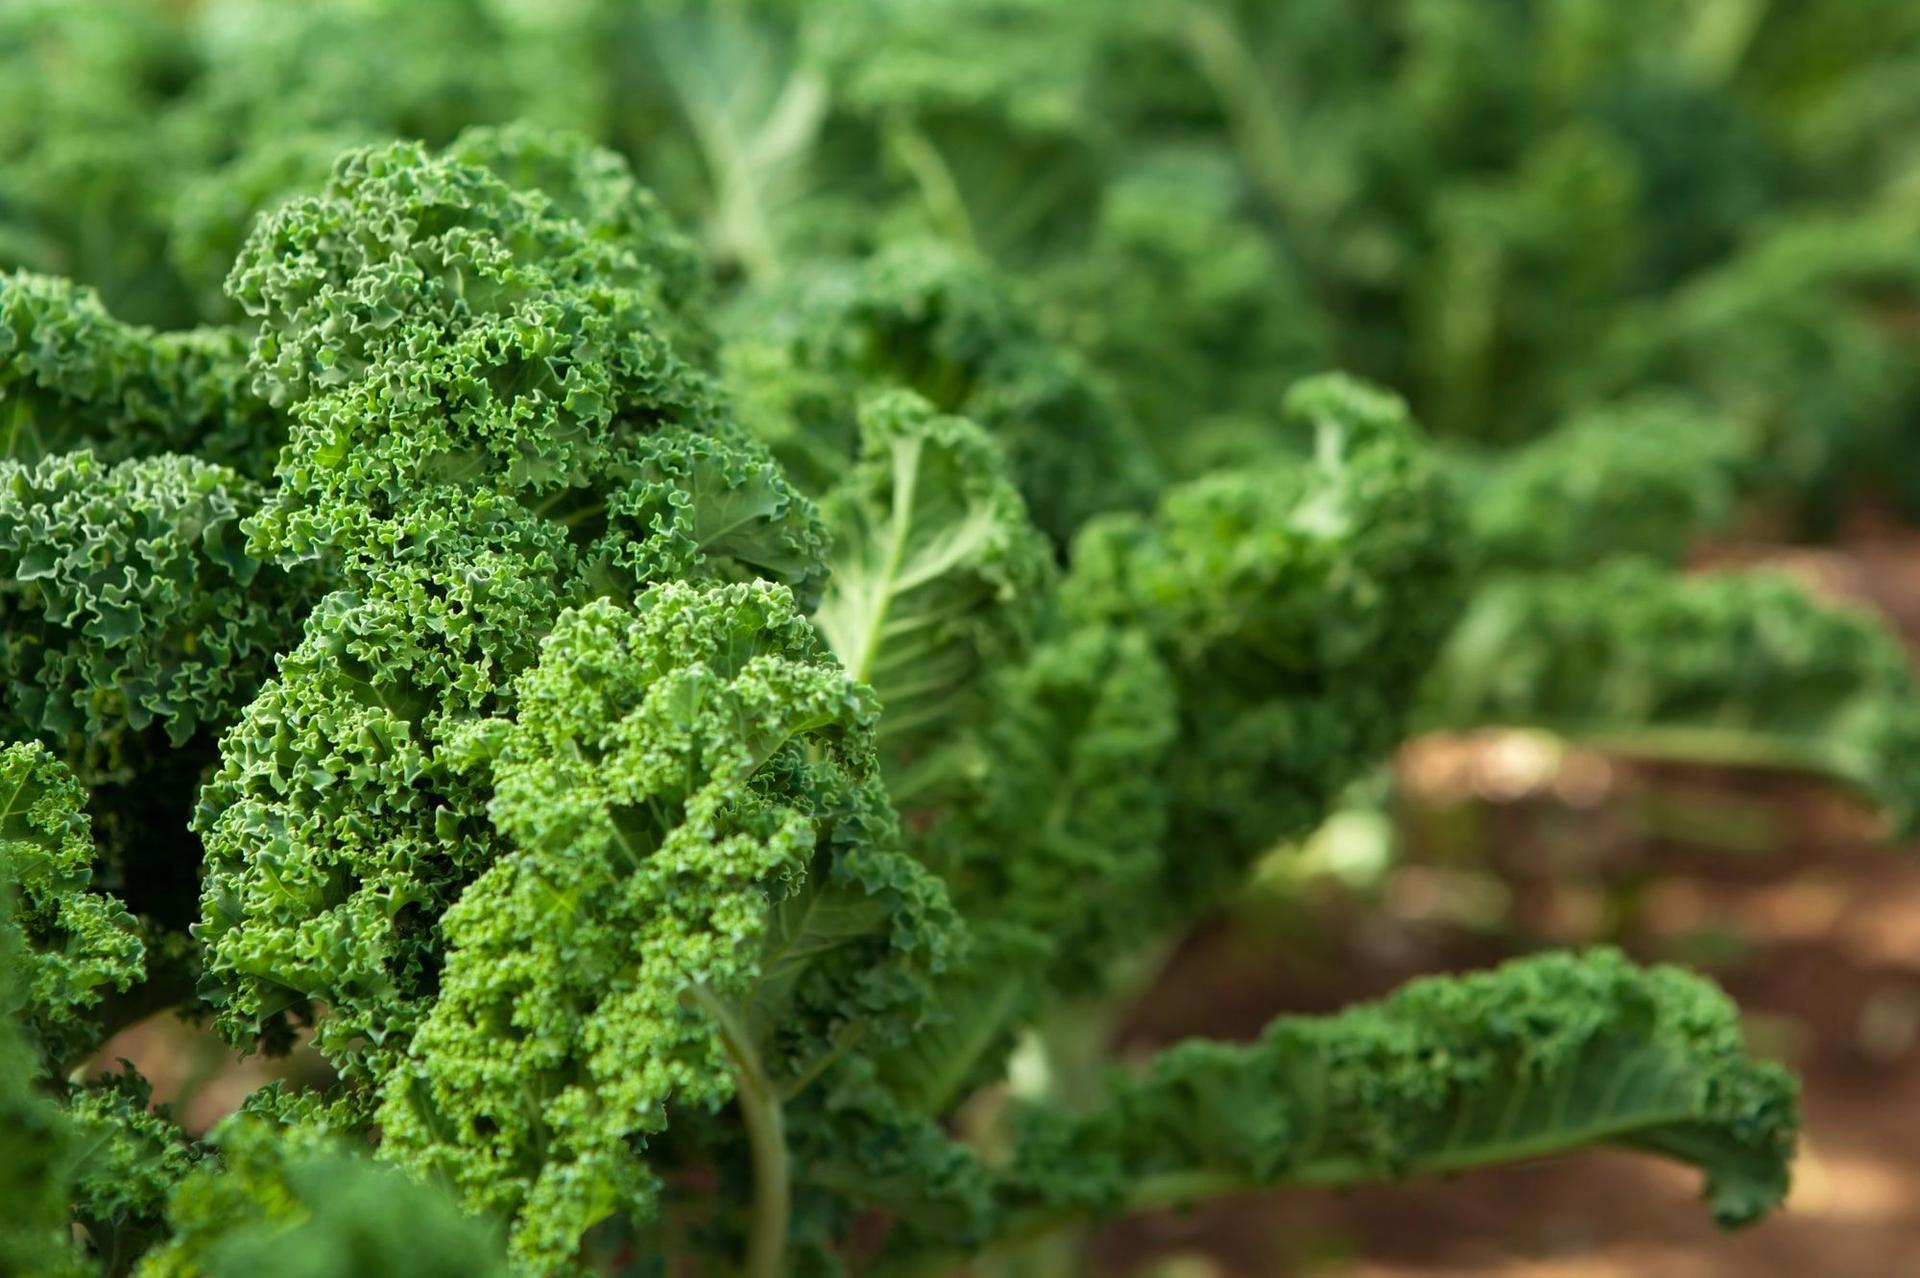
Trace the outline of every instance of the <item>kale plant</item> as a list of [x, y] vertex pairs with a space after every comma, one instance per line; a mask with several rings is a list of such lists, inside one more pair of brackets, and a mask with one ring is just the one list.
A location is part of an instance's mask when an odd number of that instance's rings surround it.
[[[1310, 834], [1414, 732], [1518, 724], [1651, 753], [1791, 765], [1849, 783], [1903, 831], [1920, 824], [1920, 685], [1882, 628], [1776, 578], [1679, 572], [1687, 547], [1759, 499], [1811, 513], [1895, 455], [1917, 391], [1897, 126], [1920, 124], [1920, 26], [1886, 0], [1869, 76], [1834, 82], [1850, 37], [1784, 2], [1737, 31], [1668, 5], [1307, 4], [948, 0], [513, 3], [80, 0], [0, 11], [0, 1065], [0, 1269], [53, 1276], [516, 1274], [942, 1275], [1123, 1212], [1254, 1189], [1390, 1181], [1610, 1144], [1691, 1164], [1718, 1222], [1746, 1224], [1785, 1195], [1797, 1125], [1794, 1078], [1744, 1049], [1737, 1009], [1703, 978], [1605, 950], [1531, 955], [1325, 1016], [1282, 1016], [1250, 1043], [1182, 1042], [1071, 1097], [1008, 1086], [1062, 1009], [1112, 996], [1127, 965], [1231, 900], [1259, 857]], [[203, 1020], [233, 1051], [317, 1057], [325, 1081], [263, 1087], [208, 1132], [186, 1130], [131, 1064], [101, 1069], [102, 1045], [162, 1010]]]

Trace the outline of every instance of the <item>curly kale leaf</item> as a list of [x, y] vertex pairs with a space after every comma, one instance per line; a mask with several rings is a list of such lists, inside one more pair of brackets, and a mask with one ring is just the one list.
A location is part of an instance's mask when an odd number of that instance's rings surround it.
[[1906, 651], [1871, 617], [1854, 609], [1821, 604], [1790, 580], [1767, 574], [1681, 577], [1629, 560], [1582, 576], [1523, 577], [1495, 582], [1479, 591], [1423, 690], [1422, 724], [1435, 728], [1533, 727], [1632, 753], [1801, 769], [1842, 781], [1882, 808], [1896, 832], [1912, 832], [1920, 818], [1913, 763], [1920, 758], [1920, 692]]
[[[902, 997], [887, 961], [896, 951], [938, 961], [940, 888], [887, 846], [896, 837], [873, 757], [873, 703], [825, 653], [785, 589], [756, 582], [702, 590], [669, 583], [641, 596], [631, 613], [605, 600], [563, 615], [518, 686], [514, 719], [475, 727], [475, 743], [491, 758], [495, 792], [488, 811], [513, 848], [467, 889], [441, 922], [449, 947], [438, 998], [414, 1038], [408, 1062], [388, 1083], [380, 1120], [388, 1155], [447, 1174], [475, 1206], [517, 1215], [515, 1253], [528, 1264], [563, 1264], [591, 1224], [614, 1211], [644, 1212], [657, 1182], [635, 1149], [667, 1126], [670, 1106], [715, 1107], [737, 1087], [723, 1039], [735, 1022], [766, 1036], [758, 1055], [784, 1074], [794, 1048]], [[822, 931], [809, 916], [834, 914], [833, 897], [847, 897], [866, 925], [853, 935]]]
[[184, 832], [196, 790], [214, 760], [216, 734], [234, 721], [272, 673], [276, 654], [295, 641], [317, 575], [261, 563], [248, 549], [241, 525], [262, 500], [258, 486], [223, 467], [176, 455], [134, 458], [109, 467], [82, 451], [26, 465], [0, 460], [0, 688], [5, 691], [4, 736], [44, 742], [93, 791], [91, 805], [102, 850], [102, 878], [135, 911], [168, 929], [185, 928], [196, 907], [200, 846]]
[[[348, 155], [324, 195], [293, 201], [260, 225], [232, 279], [235, 295], [263, 317], [254, 364], [296, 421], [271, 500], [251, 527], [258, 542], [282, 553], [336, 558], [345, 587], [315, 609], [303, 640], [224, 741], [222, 767], [202, 794], [196, 823], [208, 846], [200, 937], [208, 949], [204, 988], [231, 1034], [250, 1036], [310, 998], [330, 1004], [317, 1041], [340, 1064], [399, 1049], [432, 995], [440, 956], [439, 915], [503, 850], [484, 813], [487, 795], [442, 749], [465, 725], [507, 708], [512, 683], [566, 604], [656, 572], [748, 573], [747, 562], [786, 565], [799, 585], [817, 579], [812, 513], [776, 481], [750, 446], [705, 448], [685, 436], [716, 426], [704, 378], [671, 349], [661, 267], [682, 250], [633, 239], [655, 223], [592, 157], [553, 145], [608, 185], [584, 195], [530, 138], [517, 134], [470, 138], [466, 146], [530, 166], [562, 194], [514, 190], [488, 170], [402, 144]], [[619, 545], [644, 520], [679, 539], [655, 555]], [[605, 220], [590, 226], [565, 213], [571, 203]]]
[[33, 1013], [32, 965], [37, 961], [16, 918], [16, 892], [10, 856], [0, 859], [0, 1201], [5, 1202], [5, 1228], [0, 1228], [0, 1269], [8, 1273], [59, 1275], [73, 1258], [65, 1242], [70, 1231], [65, 1168], [70, 1157], [72, 1134], [60, 1106], [38, 1086], [46, 1067], [39, 1045], [22, 1020]]
[[969, 417], [1001, 443], [1036, 523], [1062, 545], [1096, 512], [1142, 506], [1152, 485], [1151, 464], [1139, 436], [1108, 389], [1069, 349], [1048, 338], [1018, 287], [980, 259], [934, 242], [909, 241], [886, 246], [866, 260], [814, 264], [749, 297], [727, 317], [724, 360], [746, 427], [767, 441], [803, 490], [818, 494], [836, 483], [859, 448], [858, 408], [873, 391], [900, 388], [916, 391], [941, 412]]
[[72, 1214], [85, 1233], [94, 1255], [116, 1269], [166, 1236], [165, 1207], [174, 1187], [198, 1162], [203, 1152], [174, 1121], [167, 1105], [153, 1106], [151, 1085], [125, 1061], [119, 1074], [103, 1074], [73, 1092], [66, 1106], [72, 1153], [61, 1178], [71, 1186]]
[[1155, 929], [1184, 920], [1214, 902], [1273, 840], [1312, 828], [1348, 781], [1378, 760], [1406, 731], [1406, 703], [1458, 612], [1457, 513], [1435, 461], [1421, 445], [1398, 401], [1339, 377], [1303, 382], [1289, 401], [1301, 429], [1318, 437], [1313, 459], [1195, 481], [1170, 491], [1156, 516], [1096, 519], [1079, 539], [1059, 610], [1034, 658], [991, 682], [993, 716], [952, 748], [950, 809], [925, 834], [926, 853], [948, 879], [977, 939], [912, 1045], [879, 1058], [879, 1076], [889, 1100], [912, 1114], [937, 1113], [1004, 1062], [1014, 1028], [1036, 1008], [1044, 988], [1097, 989], [1114, 960]]
[[[705, 421], [711, 413], [704, 379], [673, 349], [663, 279], [644, 242], [607, 238], [568, 215], [568, 201], [510, 187], [487, 169], [400, 144], [348, 153], [339, 162], [324, 194], [290, 203], [258, 225], [228, 283], [236, 300], [262, 321], [252, 359], [261, 389], [293, 415], [289, 445], [275, 473], [278, 484], [254, 531], [272, 551], [303, 557], [335, 552], [377, 576], [394, 561], [430, 555], [432, 538], [509, 501], [558, 519], [615, 463], [624, 442], [658, 423]], [[475, 148], [513, 149], [480, 138]]]
[[1081, 536], [1053, 628], [1031, 661], [994, 681], [994, 719], [959, 748], [961, 786], [925, 842], [978, 936], [966, 963], [947, 981], [916, 1043], [878, 1059], [886, 1095], [909, 1113], [937, 1113], [991, 1073], [1046, 987], [1097, 988], [1112, 962], [1145, 935], [1209, 906], [1273, 840], [1312, 828], [1348, 781], [1389, 751], [1406, 729], [1406, 702], [1455, 618], [1460, 590], [1455, 504], [1397, 401], [1340, 377], [1303, 382], [1289, 401], [1300, 428], [1318, 437], [1313, 459], [1197, 481], [1170, 491], [1156, 516], [1097, 519]]
[[268, 1271], [304, 1278], [503, 1278], [509, 1272], [493, 1228], [461, 1213], [438, 1187], [418, 1183], [319, 1130], [280, 1127], [251, 1114], [224, 1121], [211, 1138], [218, 1154], [178, 1184], [167, 1204], [168, 1243], [148, 1253], [134, 1273], [140, 1278], [241, 1278]]
[[817, 604], [827, 572], [828, 534], [813, 503], [798, 494], [762, 444], [732, 431], [709, 433], [671, 427], [637, 442], [621, 470], [625, 482], [608, 496], [603, 531], [584, 553], [580, 575], [591, 591], [630, 599], [651, 583], [678, 580], [773, 580], [788, 585], [805, 605]]
[[245, 338], [238, 330], [212, 328], [163, 333], [112, 318], [92, 290], [62, 279], [18, 273], [0, 276], [0, 455], [24, 464], [84, 447], [111, 461], [166, 452], [195, 453], [204, 462], [231, 466], [251, 476], [265, 476], [284, 435], [280, 421], [250, 389]]
[[1342, 787], [1396, 744], [1406, 729], [1407, 703], [1457, 616], [1462, 585], [1460, 521], [1452, 493], [1398, 399], [1344, 377], [1328, 376], [1302, 382], [1288, 395], [1288, 412], [1315, 442], [1311, 459], [1207, 477], [1167, 491], [1155, 517], [1112, 516], [1092, 523], [1076, 542], [1062, 601], [1067, 623], [1140, 628], [1149, 635], [1174, 680], [1181, 729], [1165, 771], [1172, 805], [1167, 857], [1159, 883], [1163, 906], [1185, 910], [1229, 887], [1249, 857], [1316, 824]]
[[13, 735], [44, 740], [92, 782], [130, 779], [163, 762], [160, 756], [231, 722], [269, 675], [275, 654], [296, 636], [303, 581], [257, 561], [249, 552], [240, 526], [261, 501], [258, 486], [217, 465], [172, 455], [131, 460], [109, 467], [85, 452], [47, 458], [32, 466], [0, 461], [0, 615], [7, 621], [0, 659]]
[[1725, 527], [1739, 504], [1751, 469], [1747, 440], [1735, 424], [1677, 399], [1654, 397], [1588, 411], [1529, 444], [1498, 457], [1461, 458], [1458, 462], [1479, 566], [1503, 571], [1578, 571], [1614, 556], [1637, 555], [1676, 564], [1700, 535]]
[[[945, 876], [973, 940], [962, 960], [936, 987], [924, 1020], [907, 1043], [873, 1057], [879, 1099], [868, 1098], [859, 1119], [891, 1130], [941, 1112], [1003, 1071], [1020, 1027], [1042, 1012], [1049, 995], [1098, 992], [1116, 963], [1166, 922], [1168, 911], [1161, 884], [1167, 872], [1171, 800], [1168, 771], [1179, 730], [1175, 683], [1147, 635], [1137, 629], [1090, 625], [1075, 627], [1044, 642], [1026, 663], [1001, 673], [991, 690], [991, 716], [952, 751], [950, 793], [917, 847]], [[841, 1121], [855, 1123], [851, 1103]]]
[[[1176, 682], [1143, 629], [1091, 625], [1072, 627], [1043, 643], [1027, 662], [1000, 676], [995, 721], [979, 736], [975, 788], [953, 804], [947, 825], [935, 836], [962, 912], [993, 944], [980, 947], [1022, 974], [1044, 973], [1044, 986], [1054, 990], [1095, 989], [1112, 960], [1138, 946], [1159, 921], [1172, 803], [1169, 770], [1181, 729]], [[938, 1083], [961, 1068], [965, 1053], [940, 1049], [933, 1033], [923, 1037], [927, 1066], [913, 1090], [927, 1096], [951, 1096], [958, 1087]], [[987, 985], [997, 998], [1010, 998], [1019, 979], [1004, 970]], [[1014, 839], [1020, 854], [1006, 855]]]
[[1251, 1045], [1187, 1042], [1162, 1052], [1136, 1077], [1116, 1079], [1105, 1101], [1089, 1113], [1029, 1110], [1002, 1195], [1012, 1218], [1179, 1204], [1223, 1193], [1280, 1185], [1340, 1185], [1458, 1171], [1601, 1144], [1658, 1153], [1699, 1167], [1715, 1218], [1726, 1226], [1744, 1224], [1779, 1203], [1786, 1189], [1797, 1124], [1797, 1087], [1788, 1071], [1745, 1054], [1736, 1010], [1713, 986], [1674, 967], [1637, 968], [1614, 951], [1537, 956], [1474, 975], [1418, 979], [1381, 1002], [1325, 1017], [1281, 1017]]
[[[585, 41], [599, 34], [593, 16], [509, 12], [488, 0], [366, 0], [346, 7], [326, 4], [290, 10], [266, 0], [224, 0], [163, 15], [177, 50], [177, 64], [118, 74], [133, 85], [165, 89], [164, 99], [110, 132], [137, 137], [143, 162], [133, 168], [144, 198], [138, 216], [118, 218], [122, 252], [170, 284], [163, 313], [173, 320], [234, 318], [239, 310], [223, 293], [222, 284], [256, 217], [323, 183], [335, 157], [349, 148], [408, 137], [441, 147], [472, 126], [527, 118], [551, 125], [607, 128], [598, 99], [607, 91]], [[106, 8], [115, 25], [155, 21], [143, 0], [112, 0], [69, 8]], [[35, 66], [25, 75], [29, 82], [68, 78]], [[101, 281], [116, 306], [127, 291], [110, 278]], [[79, 264], [70, 272], [89, 281], [100, 277]]]
[[486, 169], [515, 190], [538, 192], [550, 199], [553, 213], [578, 221], [591, 238], [619, 245], [639, 257], [666, 313], [682, 324], [671, 336], [677, 353], [683, 357], [709, 357], [712, 337], [702, 328], [708, 280], [705, 264], [692, 241], [678, 227], [651, 191], [638, 183], [625, 159], [575, 133], [556, 131], [523, 123], [465, 129], [444, 151], [448, 159]]
[[59, 1072], [77, 1056], [98, 1045], [99, 1031], [92, 1012], [112, 991], [126, 991], [145, 975], [145, 947], [135, 920], [117, 900], [90, 890], [95, 850], [83, 786], [42, 744], [30, 743], [0, 747], [0, 883], [18, 899], [2, 931], [18, 933], [23, 947], [8, 959], [18, 978], [22, 1021], [47, 1061]]
[[94, 1014], [109, 991], [124, 991], [143, 978], [144, 948], [133, 919], [115, 900], [88, 890], [93, 849], [79, 784], [41, 745], [0, 748], [0, 793], [9, 796], [0, 811], [0, 1162], [8, 1179], [7, 1227], [0, 1230], [0, 1259], [14, 1272], [65, 1278], [136, 1257], [158, 1234], [160, 1209], [170, 1188], [196, 1155], [165, 1109], [153, 1110], [149, 1085], [132, 1067], [79, 1084], [66, 1081], [67, 1070], [97, 1049], [102, 1035]]
[[463, 750], [447, 748], [473, 721], [499, 713], [513, 702], [512, 682], [570, 600], [608, 593], [625, 598], [659, 581], [740, 579], [760, 571], [817, 589], [822, 533], [810, 506], [788, 490], [754, 445], [667, 430], [635, 445], [619, 486], [607, 479], [606, 529], [577, 560], [565, 526], [512, 511], [431, 543], [440, 565], [375, 577], [364, 590], [335, 593], [313, 610], [306, 636], [223, 742], [223, 764], [202, 795], [198, 821], [208, 848], [200, 939], [208, 946], [205, 991], [219, 1002], [230, 1033], [251, 1034], [305, 998], [325, 998], [332, 1013], [320, 1026], [322, 1049], [353, 1054], [356, 1034], [398, 1045], [431, 996], [442, 939], [434, 920], [502, 850], [485, 814], [487, 787], [466, 774]]
[[890, 770], [899, 772], [968, 724], [994, 670], [1023, 652], [1052, 574], [1049, 547], [1031, 523], [999, 449], [988, 435], [966, 419], [936, 416], [925, 402], [909, 392], [895, 392], [870, 400], [861, 410], [861, 456], [822, 505], [834, 546], [828, 590], [813, 620], [850, 675], [876, 690], [883, 710], [877, 733]]
[[201, 920], [194, 931], [205, 950], [201, 992], [219, 1007], [224, 1028], [237, 1038], [262, 1033], [275, 1016], [309, 998], [326, 999], [332, 1014], [320, 1024], [319, 1046], [338, 1059], [406, 1031], [431, 985], [439, 942], [433, 923], [459, 890], [497, 854], [482, 815], [486, 795], [439, 756], [447, 732], [496, 708], [504, 684], [557, 613], [560, 584], [551, 562], [465, 538], [439, 547], [464, 558], [459, 575], [424, 578], [394, 574], [377, 593], [335, 593], [314, 609], [304, 639], [223, 740], [220, 767], [201, 792], [195, 822], [206, 846]]

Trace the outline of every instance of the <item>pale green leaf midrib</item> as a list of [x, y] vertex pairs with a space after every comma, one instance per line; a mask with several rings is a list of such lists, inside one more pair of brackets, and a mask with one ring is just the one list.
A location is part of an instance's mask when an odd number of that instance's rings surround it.
[[986, 546], [991, 538], [995, 522], [987, 507], [976, 504], [967, 507], [964, 519], [953, 530], [913, 558], [910, 571], [904, 563], [895, 580], [893, 592], [896, 596], [906, 594], [923, 585], [941, 578]]
[[894, 457], [894, 482], [890, 532], [886, 554], [880, 570], [871, 581], [866, 625], [853, 652], [842, 655], [843, 662], [858, 681], [869, 683], [890, 609], [898, 590], [897, 581], [905, 560], [913, 520], [919, 470], [920, 440], [910, 440], [900, 446]]

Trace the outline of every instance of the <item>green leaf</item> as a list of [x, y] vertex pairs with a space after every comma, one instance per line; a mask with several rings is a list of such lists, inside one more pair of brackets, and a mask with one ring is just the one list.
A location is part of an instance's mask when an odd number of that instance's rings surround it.
[[18, 1016], [34, 998], [27, 980], [31, 958], [16, 920], [15, 886], [6, 864], [0, 860], [0, 1200], [6, 1203], [6, 1228], [0, 1230], [0, 1272], [57, 1274], [66, 1253], [65, 1241], [69, 1233], [65, 1172], [74, 1138], [62, 1110], [38, 1088], [45, 1064]]
[[137, 923], [117, 899], [91, 889], [95, 850], [84, 790], [70, 771], [37, 742], [0, 747], [0, 890], [17, 894], [17, 903], [0, 924], [22, 940], [21, 953], [9, 955], [23, 998], [22, 1019], [48, 1064], [58, 1072], [77, 1056], [97, 1046], [100, 1035], [93, 1011], [111, 991], [126, 991], [145, 975], [146, 948]]
[[1147, 506], [1157, 476], [1144, 441], [1099, 373], [1040, 322], [1047, 300], [977, 255], [935, 242], [913, 239], [892, 242], [859, 259], [816, 258], [769, 287], [748, 293], [726, 311], [722, 366], [739, 401], [742, 424], [770, 445], [798, 487], [820, 494], [839, 484], [862, 442], [857, 410], [875, 393], [905, 388], [923, 396], [937, 412], [969, 418], [998, 443], [1032, 520], [1060, 547], [1095, 513]]
[[[892, 977], [939, 945], [945, 893], [899, 852], [872, 751], [873, 700], [824, 651], [785, 587], [759, 581], [706, 588], [671, 581], [642, 594], [631, 612], [606, 599], [563, 613], [533, 666], [517, 681], [511, 726], [499, 730], [488, 816], [510, 846], [441, 917], [448, 950], [437, 993], [403, 1063], [383, 1080], [383, 1150], [412, 1167], [447, 1175], [472, 1207], [513, 1217], [513, 1254], [532, 1270], [563, 1264], [588, 1229], [612, 1213], [645, 1214], [655, 1200], [659, 1171], [637, 1156], [686, 1111], [717, 1108], [735, 1094], [737, 1047], [787, 1077], [831, 1044], [838, 1026], [883, 1012], [909, 990]], [[723, 1043], [705, 1010], [731, 1021], [760, 994], [778, 1000], [762, 1043]], [[804, 901], [794, 894], [810, 878], [821, 886]], [[772, 963], [772, 988], [762, 988], [762, 958]]]
[[822, 504], [834, 544], [828, 589], [813, 621], [852, 676], [873, 687], [881, 700], [880, 743], [889, 764], [900, 762], [964, 724], [992, 669], [1020, 652], [1051, 567], [1044, 540], [1031, 524], [997, 447], [978, 427], [961, 418], [937, 416], [919, 396], [899, 391], [874, 398], [861, 412], [862, 455], [853, 472]]
[[1464, 580], [1462, 524], [1451, 488], [1399, 397], [1344, 375], [1325, 375], [1298, 382], [1285, 401], [1292, 429], [1315, 442], [1310, 456], [1213, 474], [1165, 490], [1154, 516], [1110, 515], [1089, 522], [1074, 543], [1071, 571], [1062, 586], [1060, 616], [1066, 623], [1140, 630], [1149, 636], [1173, 680], [1180, 729], [1163, 776], [1172, 794], [1165, 865], [1156, 885], [1161, 917], [1207, 905], [1237, 883], [1250, 860], [1282, 839], [1300, 837], [1319, 823], [1346, 784], [1382, 759], [1404, 736], [1412, 695], [1457, 618]]
[[[825, 575], [826, 535], [813, 504], [798, 493], [761, 443], [748, 437], [669, 428], [635, 443], [634, 478], [609, 496], [604, 514], [606, 530], [589, 550], [584, 572], [590, 583], [627, 598], [649, 585], [670, 581], [769, 579], [788, 584], [805, 604], [817, 601]], [[599, 514], [590, 507], [581, 516]]]
[[1006, 1196], [1017, 1212], [1106, 1211], [1190, 1201], [1216, 1194], [1277, 1185], [1339, 1185], [1461, 1171], [1603, 1144], [1645, 1150], [1693, 1164], [1703, 1172], [1712, 1213], [1723, 1226], [1747, 1223], [1784, 1197], [1797, 1124], [1796, 1085], [1785, 1069], [1745, 1055], [1736, 1010], [1713, 986], [1674, 967], [1637, 967], [1612, 950], [1524, 958], [1486, 973], [1416, 980], [1381, 1002], [1328, 1017], [1282, 1017], [1249, 1046], [1190, 1041], [1167, 1050], [1135, 1078], [1118, 1081], [1104, 1107], [1085, 1117], [1050, 1111], [1029, 1113]]
[[439, 1185], [418, 1183], [318, 1127], [285, 1127], [245, 1112], [221, 1123], [211, 1138], [219, 1153], [181, 1180], [166, 1206], [171, 1239], [142, 1259], [137, 1278], [239, 1278], [269, 1270], [296, 1278], [467, 1278], [502, 1278], [509, 1272], [495, 1224], [463, 1215]]
[[93, 290], [63, 279], [22, 273], [0, 274], [0, 457], [28, 464], [84, 446], [110, 462], [167, 452], [196, 453], [206, 462], [232, 466], [255, 478], [266, 474], [285, 429], [250, 387], [244, 335], [237, 329], [209, 328], [167, 333], [123, 322], [109, 314]]
[[1733, 517], [1747, 474], [1749, 441], [1734, 423], [1678, 398], [1648, 397], [1585, 412], [1523, 447], [1496, 456], [1456, 458], [1453, 469], [1465, 482], [1471, 532], [1481, 566], [1506, 570], [1584, 570], [1612, 556], [1635, 554], [1676, 564], [1700, 536], [1720, 529]]
[[1902, 646], [1866, 611], [1819, 602], [1793, 581], [1775, 574], [1680, 576], [1631, 560], [1588, 573], [1498, 579], [1477, 594], [1424, 687], [1420, 725], [1430, 729], [1532, 727], [1628, 754], [1806, 771], [1840, 781], [1883, 809], [1895, 833], [1920, 829], [1920, 688]]
[[44, 740], [89, 783], [132, 780], [164, 768], [190, 744], [207, 754], [214, 733], [228, 725], [271, 674], [275, 656], [296, 638], [305, 598], [318, 584], [313, 572], [285, 573], [246, 554], [241, 526], [262, 500], [259, 486], [222, 466], [171, 454], [104, 465], [86, 451], [45, 458], [33, 466], [0, 460], [0, 605], [8, 621], [0, 641], [1, 726], [9, 736]]

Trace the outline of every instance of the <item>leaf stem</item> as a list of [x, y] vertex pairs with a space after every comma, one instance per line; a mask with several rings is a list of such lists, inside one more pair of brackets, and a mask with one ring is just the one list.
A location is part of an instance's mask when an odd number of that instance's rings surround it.
[[1198, 70], [1218, 98], [1227, 123], [1230, 140], [1255, 187], [1283, 221], [1292, 222], [1298, 210], [1292, 175], [1295, 148], [1283, 113], [1269, 86], [1272, 72], [1262, 67], [1232, 19], [1199, 4], [1175, 9], [1181, 35]]
[[957, 180], [938, 148], [903, 114], [889, 121], [886, 140], [917, 186], [936, 224], [949, 239], [969, 249], [977, 249], [977, 237]]
[[689, 998], [715, 1021], [722, 1047], [733, 1066], [738, 1104], [748, 1140], [753, 1173], [753, 1194], [744, 1278], [783, 1278], [791, 1207], [791, 1169], [785, 1141], [781, 1099], [764, 1069], [748, 1033], [730, 1008], [708, 988], [695, 984]]
[[[1750, 729], [1678, 724], [1649, 724], [1627, 725], [1539, 717], [1513, 716], [1509, 723], [1498, 726], [1544, 734], [1582, 748], [1656, 762], [1677, 762], [1746, 768], [1814, 776], [1835, 781], [1872, 797], [1862, 768], [1846, 752], [1822, 742], [1798, 741], [1783, 735]], [[1487, 715], [1481, 723], [1436, 723], [1438, 730], [1463, 732], [1496, 725], [1499, 715]]]

